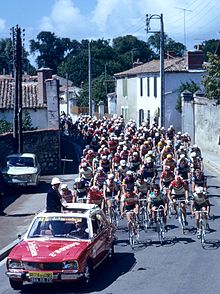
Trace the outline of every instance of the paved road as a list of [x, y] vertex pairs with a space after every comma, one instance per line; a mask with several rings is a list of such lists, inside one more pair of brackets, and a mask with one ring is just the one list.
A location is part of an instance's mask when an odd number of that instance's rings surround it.
[[[194, 220], [189, 219], [189, 230], [183, 236], [176, 220], [172, 219], [169, 223], [169, 230], [166, 236], [168, 240], [164, 246], [160, 246], [157, 240], [157, 235], [153, 230], [149, 230], [147, 233], [141, 232], [140, 237], [140, 242], [133, 251], [128, 244], [125, 222], [121, 222], [118, 232], [118, 243], [116, 246], [116, 254], [112, 262], [103, 264], [96, 272], [94, 279], [94, 283], [88, 290], [82, 289], [76, 286], [65, 286], [55, 287], [47, 286], [41, 287], [34, 285], [25, 285], [23, 293], [101, 293], [106, 294], [115, 293], [124, 293], [128, 294], [139, 293], [156, 294], [160, 293], [167, 294], [204, 293], [215, 294], [219, 293], [220, 285], [220, 256], [219, 252], [220, 240], [220, 180], [216, 177], [209, 174], [208, 180], [210, 187], [210, 200], [213, 205], [212, 212], [215, 216], [215, 220], [210, 222], [211, 231], [207, 236], [208, 242], [203, 249], [193, 230]], [[10, 287], [8, 283], [7, 277], [4, 276], [5, 266], [3, 261], [0, 266], [0, 293], [15, 293]]]

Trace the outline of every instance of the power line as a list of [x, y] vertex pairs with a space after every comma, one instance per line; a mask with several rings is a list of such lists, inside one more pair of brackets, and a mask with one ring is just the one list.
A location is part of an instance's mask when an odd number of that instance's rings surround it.
[[187, 10], [187, 12], [191, 12], [193, 11], [185, 8], [175, 7], [175, 8], [183, 11], [184, 23], [184, 41], [185, 51], [187, 47], [186, 42], [186, 24], [185, 15]]

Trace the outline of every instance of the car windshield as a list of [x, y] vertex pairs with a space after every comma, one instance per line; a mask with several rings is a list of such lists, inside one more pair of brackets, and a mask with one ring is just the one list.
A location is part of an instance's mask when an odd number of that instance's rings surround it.
[[12, 166], [21, 166], [30, 167], [34, 167], [34, 159], [30, 157], [23, 157], [16, 156], [12, 157], [8, 157], [6, 161], [6, 165], [7, 167]]
[[36, 238], [47, 237], [52, 238], [56, 237], [61, 238], [84, 239], [89, 239], [88, 228], [87, 218], [75, 217], [67, 217], [69, 216], [61, 217], [56, 217], [50, 216], [52, 217], [40, 217], [35, 220], [28, 235], [28, 238]]

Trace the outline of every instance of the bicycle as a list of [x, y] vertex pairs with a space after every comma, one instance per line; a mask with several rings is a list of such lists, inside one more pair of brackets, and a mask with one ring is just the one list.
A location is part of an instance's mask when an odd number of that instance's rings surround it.
[[205, 218], [205, 214], [208, 215], [208, 211], [206, 210], [200, 210], [195, 212], [199, 213], [199, 232], [197, 236], [197, 238], [201, 240], [201, 244], [204, 244], [206, 240], [205, 238], [206, 234], [207, 220]]
[[149, 215], [147, 209], [147, 199], [145, 198], [141, 198], [137, 201], [139, 201], [139, 222], [142, 228], [144, 228], [145, 233], [146, 232], [148, 228], [148, 225], [150, 220]]
[[125, 214], [130, 213], [130, 218], [128, 222], [128, 229], [129, 239], [129, 243], [132, 249], [134, 249], [136, 243], [138, 242], [139, 238], [139, 227], [137, 219], [137, 214], [133, 211], [135, 210], [129, 210], [131, 211], [126, 211], [122, 214]]
[[111, 206], [109, 208], [109, 216], [110, 222], [116, 226], [117, 228], [118, 226], [120, 217], [120, 213], [118, 204], [115, 198], [116, 197], [112, 197], [111, 202]]
[[161, 205], [154, 211], [157, 212], [156, 223], [157, 221], [157, 228], [158, 238], [161, 245], [163, 245], [165, 237], [165, 225], [163, 219], [164, 215], [163, 214], [164, 210], [164, 206], [162, 205]]
[[176, 204], [178, 213], [178, 220], [180, 224], [182, 231], [183, 234], [185, 234], [186, 224], [186, 220], [184, 215], [183, 210], [180, 204], [184, 202], [184, 203], [188, 203], [188, 200], [176, 200]]

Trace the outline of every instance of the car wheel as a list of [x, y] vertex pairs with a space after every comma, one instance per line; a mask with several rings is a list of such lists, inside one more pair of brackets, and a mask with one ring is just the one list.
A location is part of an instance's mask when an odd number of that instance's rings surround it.
[[92, 271], [93, 271], [91, 262], [88, 262], [85, 268], [84, 274], [84, 278], [83, 282], [85, 286], [89, 286], [91, 284], [92, 276]]
[[114, 242], [113, 244], [112, 242], [111, 247], [109, 251], [109, 255], [108, 255], [110, 259], [112, 259], [114, 255], [115, 252], [114, 247]]
[[9, 278], [10, 286], [15, 290], [22, 290], [23, 282], [21, 281], [17, 281], [10, 279]]

